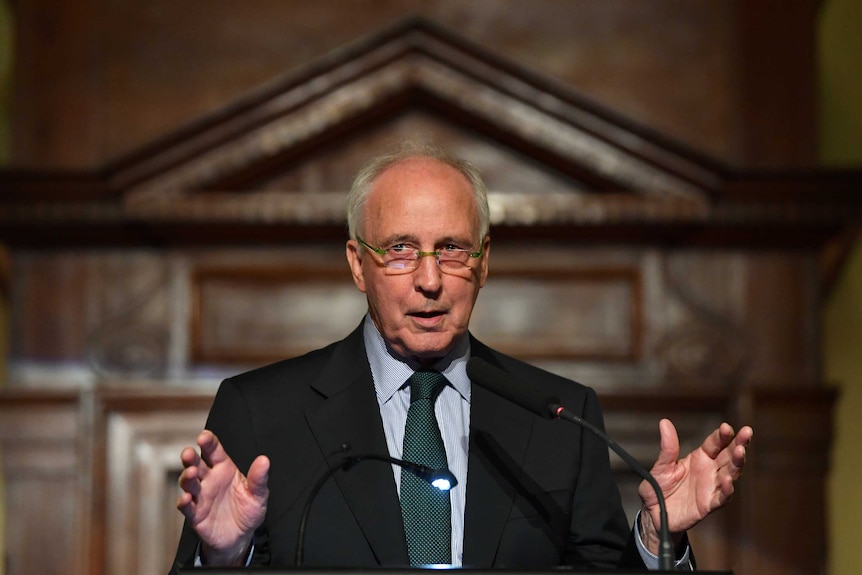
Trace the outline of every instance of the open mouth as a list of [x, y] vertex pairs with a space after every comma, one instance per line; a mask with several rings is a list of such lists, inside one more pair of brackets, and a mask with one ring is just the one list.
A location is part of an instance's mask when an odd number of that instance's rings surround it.
[[419, 318], [424, 318], [428, 319], [438, 317], [444, 314], [444, 312], [438, 311], [429, 311], [425, 312], [413, 312], [408, 315]]

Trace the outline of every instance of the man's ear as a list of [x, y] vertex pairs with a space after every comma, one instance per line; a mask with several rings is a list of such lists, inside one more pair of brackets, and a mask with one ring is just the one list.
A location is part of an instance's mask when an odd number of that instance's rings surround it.
[[487, 234], [483, 242], [483, 255], [481, 261], [480, 267], [479, 286], [480, 288], [484, 286], [488, 276], [489, 268], [490, 246], [490, 236]]
[[348, 263], [350, 267], [353, 279], [356, 286], [361, 292], [365, 293], [366, 291], [364, 276], [364, 272], [362, 266], [361, 258], [359, 253], [361, 249], [356, 240], [351, 239], [346, 242], [346, 255]]

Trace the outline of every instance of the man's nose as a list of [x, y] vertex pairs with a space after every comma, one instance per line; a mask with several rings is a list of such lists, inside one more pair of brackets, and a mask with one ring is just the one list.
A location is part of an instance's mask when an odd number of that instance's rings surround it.
[[432, 253], [420, 256], [417, 268], [414, 272], [416, 279], [417, 286], [426, 291], [436, 291], [440, 287], [442, 271], [440, 269], [437, 255]]

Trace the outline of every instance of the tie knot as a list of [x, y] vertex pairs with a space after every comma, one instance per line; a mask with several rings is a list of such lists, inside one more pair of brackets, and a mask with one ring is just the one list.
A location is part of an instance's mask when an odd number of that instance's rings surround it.
[[434, 401], [448, 381], [440, 372], [429, 370], [422, 370], [414, 373], [408, 381], [411, 388], [411, 403], [420, 399], [429, 399]]

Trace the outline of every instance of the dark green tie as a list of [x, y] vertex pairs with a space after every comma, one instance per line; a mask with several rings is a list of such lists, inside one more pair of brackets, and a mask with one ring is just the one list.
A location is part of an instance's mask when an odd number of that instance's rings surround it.
[[[451, 563], [451, 512], [449, 492], [439, 490], [407, 470], [402, 468], [400, 492], [402, 512], [411, 566]], [[402, 459], [438, 469], [448, 467], [445, 449], [434, 411], [434, 402], [446, 383], [445, 377], [437, 371], [417, 371], [408, 381], [411, 388], [411, 401], [406, 420]]]

